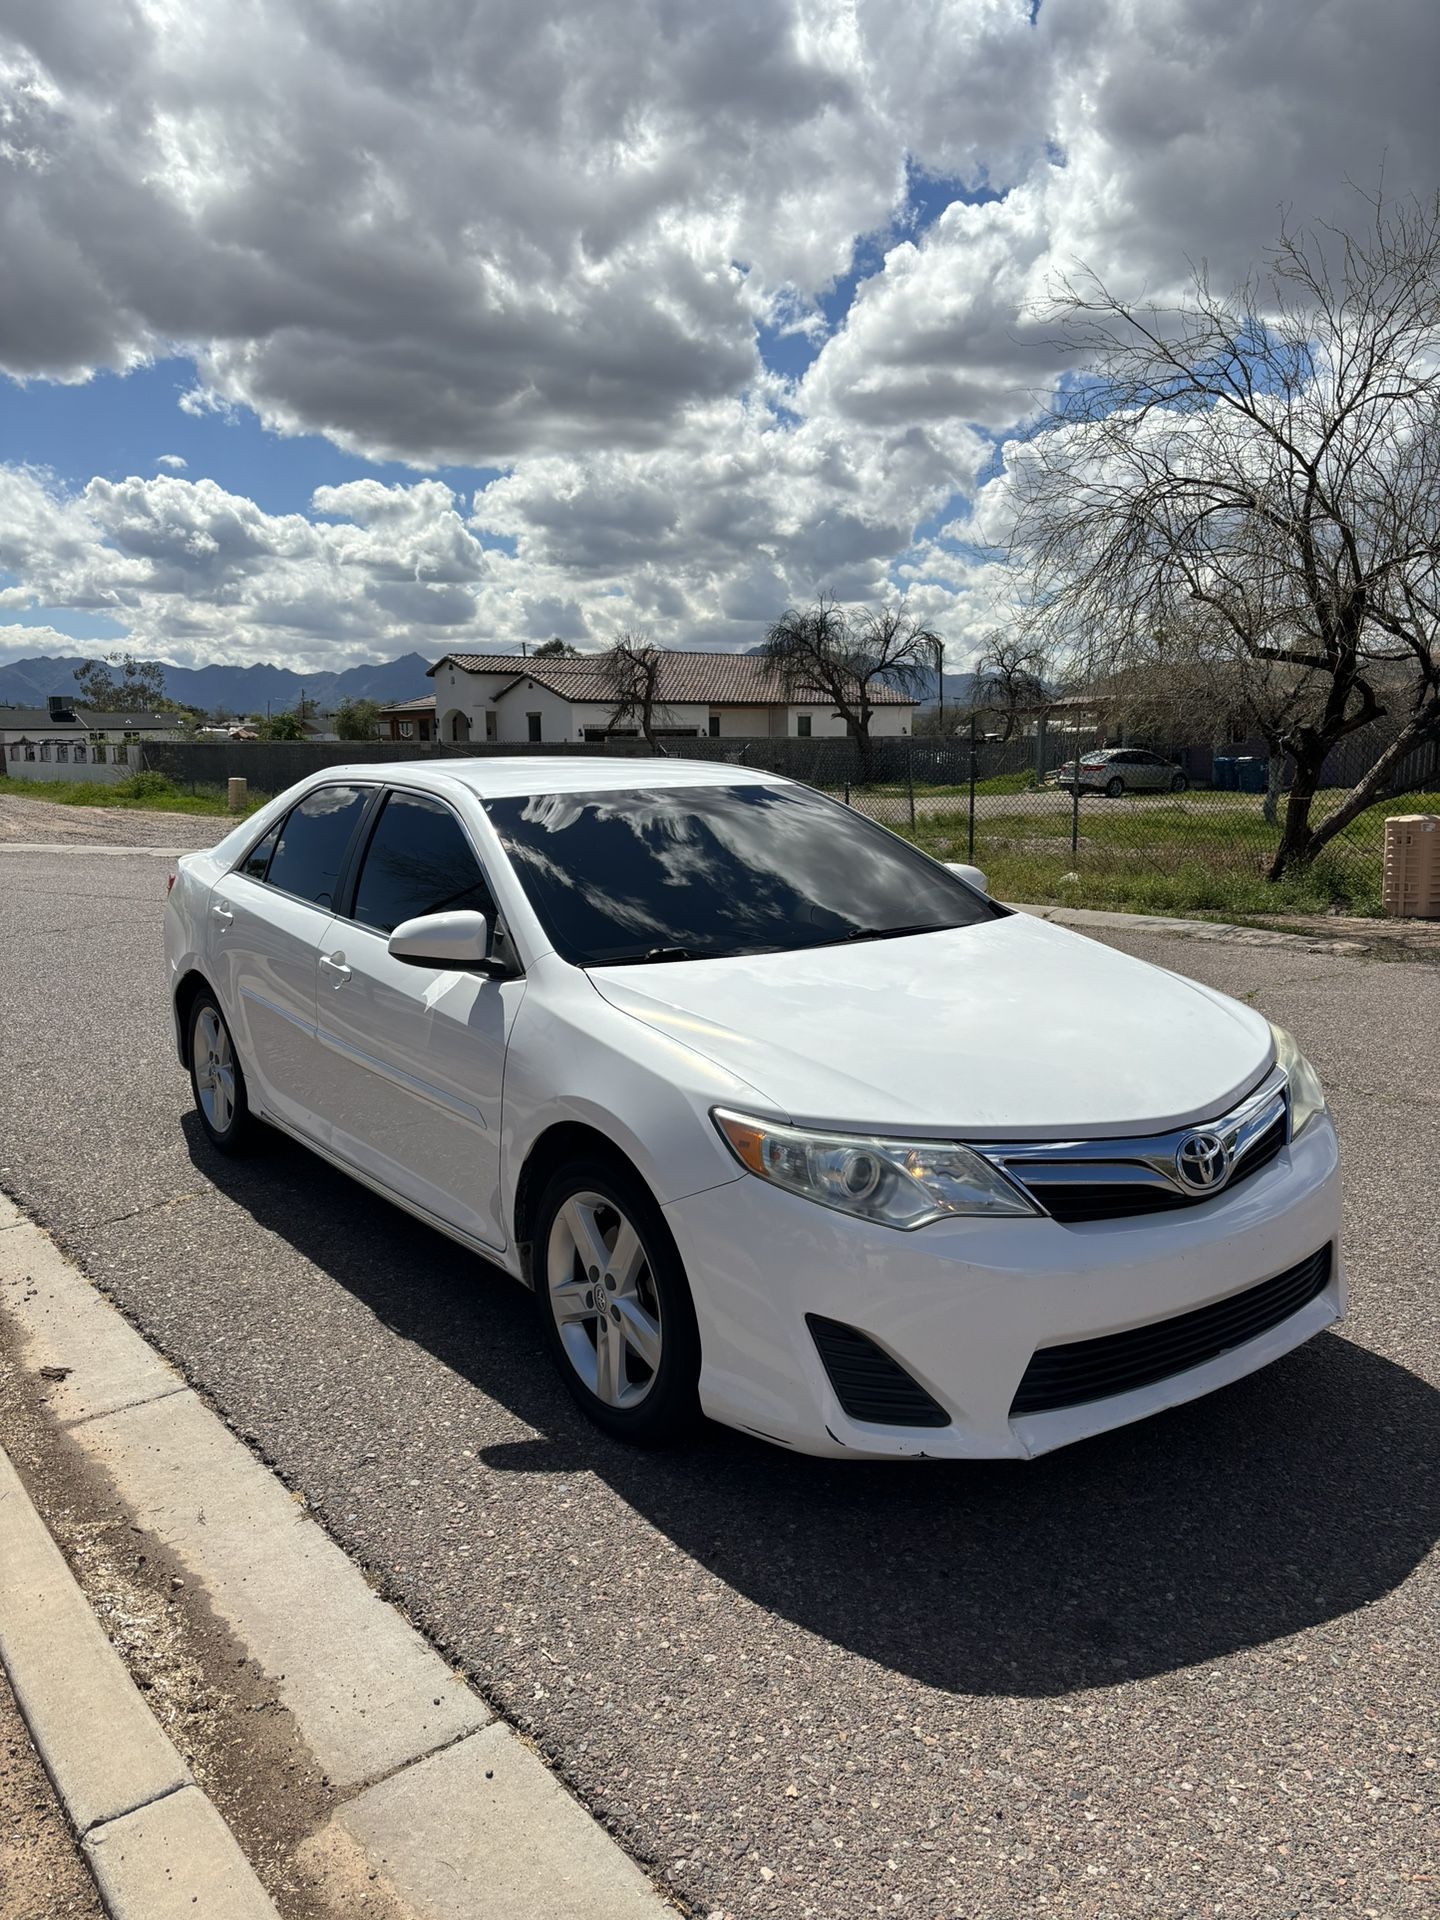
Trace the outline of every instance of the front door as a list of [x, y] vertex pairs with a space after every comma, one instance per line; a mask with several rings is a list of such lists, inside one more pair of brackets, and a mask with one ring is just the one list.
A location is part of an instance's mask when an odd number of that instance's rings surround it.
[[484, 912], [495, 927], [494, 900], [463, 824], [448, 805], [428, 794], [396, 789], [389, 793], [361, 861], [350, 917], [330, 924], [321, 955], [317, 1019], [334, 1149], [394, 1192], [492, 1248], [508, 1241], [499, 1199], [500, 1110], [506, 1040], [525, 987], [524, 980], [417, 966], [390, 956], [387, 937], [400, 922], [427, 913], [463, 908]]

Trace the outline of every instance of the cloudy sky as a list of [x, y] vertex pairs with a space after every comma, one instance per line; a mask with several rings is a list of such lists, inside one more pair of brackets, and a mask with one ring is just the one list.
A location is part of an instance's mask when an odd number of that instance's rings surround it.
[[995, 571], [965, 536], [1004, 439], [1042, 400], [1059, 369], [1030, 313], [1056, 270], [1082, 259], [1125, 288], [1174, 286], [1189, 255], [1226, 280], [1248, 269], [1288, 204], [1303, 219], [1341, 209], [1346, 179], [1431, 192], [1440, 184], [1440, 8], [1426, 0], [578, 0], [0, 0], [0, 657], [125, 645], [181, 663], [270, 660], [309, 667], [561, 636], [590, 647], [633, 625], [672, 645], [750, 646], [779, 609], [824, 587], [861, 602], [901, 589], [945, 634], [960, 666], [995, 613]]

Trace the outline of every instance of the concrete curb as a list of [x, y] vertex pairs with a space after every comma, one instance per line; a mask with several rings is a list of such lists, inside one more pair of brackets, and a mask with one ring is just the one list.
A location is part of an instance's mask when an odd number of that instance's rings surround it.
[[276, 1920], [276, 1910], [230, 1832], [157, 1722], [105, 1635], [7, 1457], [0, 1453], [0, 1658], [32, 1738], [91, 1866], [107, 1910], [117, 1920], [165, 1920], [198, 1911], [215, 1920]]
[[1370, 943], [1352, 938], [1319, 936], [1308, 930], [1282, 931], [1166, 916], [1047, 906], [1013, 902], [1007, 904], [1015, 911], [1078, 930], [1125, 930], [1164, 933], [1189, 939], [1258, 947], [1298, 947], [1306, 951], [1344, 955], [1360, 955], [1370, 951]]
[[[0, 1195], [0, 1306], [20, 1333], [25, 1371], [47, 1370], [48, 1415], [103, 1468], [134, 1522], [182, 1560], [213, 1610], [267, 1675], [336, 1793], [331, 1824], [306, 1845], [358, 1847], [416, 1920], [657, 1920], [673, 1910], [625, 1853], [522, 1742], [410, 1626], [276, 1479], [37, 1227]], [[154, 1722], [144, 1792], [101, 1778], [87, 1787], [76, 1822], [103, 1893], [125, 1920], [203, 1912], [210, 1920], [249, 1920], [273, 1908], [222, 1904], [209, 1888], [173, 1905], [171, 1887], [218, 1866], [219, 1820]], [[64, 1780], [86, 1760], [50, 1762], [65, 1744], [115, 1750], [122, 1742], [95, 1742], [92, 1684], [146, 1710], [29, 1502], [20, 1495], [68, 1587], [76, 1645], [88, 1636], [94, 1683], [78, 1670], [67, 1692], [47, 1669], [41, 1624], [53, 1602], [29, 1602], [25, 1558], [12, 1552], [6, 1532], [9, 1482], [0, 1479], [0, 1653], [19, 1647], [17, 1696], [68, 1809]], [[108, 1820], [104, 1844], [88, 1845], [99, 1808]]]
[[[36, 853], [45, 854], [68, 853], [114, 857], [146, 856], [162, 859], [173, 859], [185, 854], [202, 850], [194, 847], [118, 846], [108, 844], [77, 842], [45, 843], [0, 842], [0, 853]], [[230, 821], [230, 825], [238, 824], [238, 819]], [[224, 836], [217, 834], [217, 840]]]

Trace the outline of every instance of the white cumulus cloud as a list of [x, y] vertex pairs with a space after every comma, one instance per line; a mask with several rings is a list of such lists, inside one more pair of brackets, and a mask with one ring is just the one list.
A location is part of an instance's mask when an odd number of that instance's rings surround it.
[[[24, 0], [0, 29], [0, 373], [76, 383], [177, 352], [195, 363], [184, 413], [327, 437], [353, 454], [431, 469], [501, 468], [491, 485], [358, 481], [319, 490], [308, 514], [270, 515], [160, 455], [160, 476], [67, 486], [23, 468], [0, 473], [0, 562], [12, 603], [106, 610], [155, 650], [312, 660], [562, 633], [587, 646], [632, 623], [679, 643], [751, 644], [778, 607], [824, 586], [861, 599], [901, 583], [962, 649], [991, 617], [996, 571], [966, 545], [967, 512], [995, 446], [1051, 387], [1060, 361], [1032, 311], [1056, 273], [1083, 259], [1129, 290], [1170, 288], [1197, 259], [1221, 282], [1248, 271], [1287, 205], [1302, 219], [1340, 209], [1346, 177], [1401, 193], [1440, 184], [1439, 11], [1420, 1], [1277, 0], [1043, 0], [937, 0], [496, 0], [470, 8], [445, 0], [120, 0]], [[793, 379], [764, 366], [768, 328], [816, 350]]]

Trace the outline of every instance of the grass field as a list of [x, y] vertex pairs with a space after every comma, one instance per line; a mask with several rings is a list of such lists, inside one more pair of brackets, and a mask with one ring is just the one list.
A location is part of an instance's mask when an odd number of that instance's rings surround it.
[[[1351, 915], [1380, 914], [1383, 820], [1394, 813], [1440, 812], [1440, 794], [1410, 794], [1379, 803], [1361, 815], [1309, 867], [1272, 884], [1265, 876], [1277, 838], [1262, 816], [1258, 797], [1253, 808], [1237, 807], [1234, 795], [1206, 795], [1149, 806], [1082, 800], [1079, 844], [1072, 854], [1070, 808], [1036, 794], [1032, 805], [987, 812], [977, 819], [974, 857], [997, 897], [1031, 902], [1161, 913], [1282, 914], [1339, 909]], [[967, 859], [966, 808], [923, 813], [912, 829], [902, 818], [886, 818], [887, 823], [941, 859]], [[1324, 795], [1315, 810], [1324, 818]]]
[[[79, 807], [104, 807], [200, 815], [229, 816], [226, 790], [219, 788], [182, 788], [162, 774], [140, 771], [113, 785], [78, 781], [36, 781], [0, 776], [0, 794]], [[252, 793], [239, 818], [264, 804], [270, 796]]]

